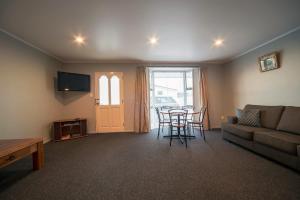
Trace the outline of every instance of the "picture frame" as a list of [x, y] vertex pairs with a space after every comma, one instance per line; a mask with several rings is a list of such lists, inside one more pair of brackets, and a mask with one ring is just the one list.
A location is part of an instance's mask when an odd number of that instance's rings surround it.
[[272, 53], [259, 57], [258, 61], [259, 63], [260, 70], [261, 72], [265, 72], [276, 69], [280, 68], [279, 59], [279, 53], [277, 52], [272, 52]]

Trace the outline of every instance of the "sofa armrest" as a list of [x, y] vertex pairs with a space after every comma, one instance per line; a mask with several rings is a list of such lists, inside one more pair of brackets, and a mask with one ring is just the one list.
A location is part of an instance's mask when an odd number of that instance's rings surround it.
[[228, 116], [227, 119], [227, 123], [232, 124], [237, 124], [238, 122], [238, 118], [235, 116]]

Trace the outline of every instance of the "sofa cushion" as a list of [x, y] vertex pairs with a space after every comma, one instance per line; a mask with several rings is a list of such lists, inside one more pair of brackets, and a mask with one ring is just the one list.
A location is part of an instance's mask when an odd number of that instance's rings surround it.
[[253, 105], [246, 105], [244, 109], [246, 110], [249, 109], [258, 109], [260, 110], [261, 126], [262, 127], [272, 129], [276, 129], [276, 128], [281, 117], [282, 111], [283, 113], [284, 106], [271, 106]]
[[300, 107], [293, 107], [289, 106], [287, 107], [286, 107], [283, 113], [277, 128], [277, 130], [279, 130], [293, 133], [298, 134], [300, 135]]
[[256, 131], [263, 131], [267, 132], [268, 131], [272, 131], [272, 130], [264, 128], [254, 127], [247, 126], [236, 124], [231, 124], [226, 123], [222, 124], [222, 129], [234, 135], [247, 140], [253, 140], [253, 133]]
[[238, 124], [247, 126], [260, 127], [260, 110], [258, 109], [249, 109], [245, 110], [237, 109], [236, 112], [238, 119]]
[[292, 134], [285, 132], [277, 131], [261, 132], [259, 131], [254, 133], [254, 138], [252, 139], [256, 142], [272, 147], [275, 149], [294, 155], [297, 155], [297, 145], [300, 145], [300, 136], [298, 135]]

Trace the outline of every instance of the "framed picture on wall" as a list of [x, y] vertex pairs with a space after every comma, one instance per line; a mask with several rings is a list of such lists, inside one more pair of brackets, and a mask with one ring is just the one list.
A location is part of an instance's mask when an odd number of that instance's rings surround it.
[[275, 52], [268, 54], [261, 57], [259, 57], [259, 61], [260, 71], [263, 72], [269, 71], [271, 70], [278, 69], [280, 67], [279, 64], [279, 54], [278, 52]]

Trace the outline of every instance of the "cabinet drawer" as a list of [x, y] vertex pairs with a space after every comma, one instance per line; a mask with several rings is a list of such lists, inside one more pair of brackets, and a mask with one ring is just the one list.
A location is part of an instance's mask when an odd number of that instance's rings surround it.
[[0, 167], [3, 167], [20, 159], [33, 153], [37, 151], [37, 144], [35, 144], [30, 146], [19, 150], [8, 155], [4, 156], [0, 158]]

